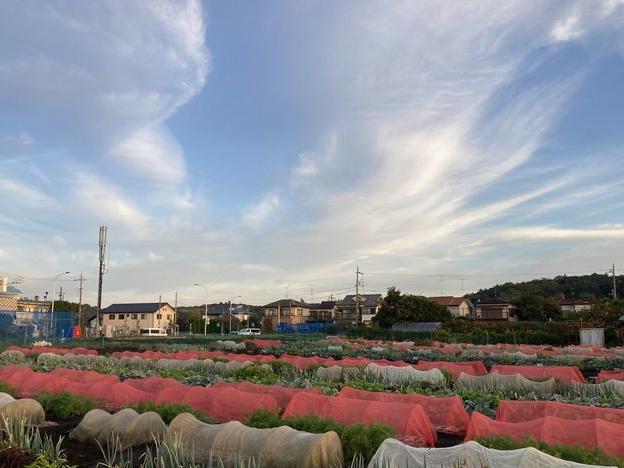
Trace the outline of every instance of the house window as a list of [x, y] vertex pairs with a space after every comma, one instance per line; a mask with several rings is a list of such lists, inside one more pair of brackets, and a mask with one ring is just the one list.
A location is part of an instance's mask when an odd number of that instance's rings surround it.
[[146, 314], [142, 313], [141, 315], [141, 319], [146, 319]]
[[162, 318], [162, 314], [157, 314], [156, 318], [158, 319], [156, 320], [161, 320]]
[[115, 315], [113, 314], [109, 314], [108, 318], [110, 319], [108, 320], [115, 320]]
[[171, 314], [168, 314], [167, 316], [167, 320], [171, 321], [172, 317]]
[[132, 314], [131, 318], [133, 319], [137, 319], [138, 318], [138, 314]]
[[303, 316], [303, 309], [299, 308], [298, 310], [297, 308], [297, 315], [301, 316], [302, 314]]
[[119, 314], [118, 317], [119, 320], [124, 320], [124, 314]]

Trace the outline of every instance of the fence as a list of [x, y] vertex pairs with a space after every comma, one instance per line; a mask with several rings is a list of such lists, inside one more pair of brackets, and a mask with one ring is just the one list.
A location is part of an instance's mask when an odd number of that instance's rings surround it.
[[0, 310], [0, 339], [21, 342], [26, 342], [34, 340], [43, 340], [53, 342], [58, 342], [67, 341], [72, 339], [72, 330], [76, 322], [76, 313], [72, 312], [31, 312], [4, 310]]
[[324, 333], [328, 332], [328, 328], [332, 327], [334, 323], [314, 322], [309, 323], [291, 324], [284, 324], [284, 323], [277, 325], [276, 330], [277, 333], [292, 334], [313, 334]]

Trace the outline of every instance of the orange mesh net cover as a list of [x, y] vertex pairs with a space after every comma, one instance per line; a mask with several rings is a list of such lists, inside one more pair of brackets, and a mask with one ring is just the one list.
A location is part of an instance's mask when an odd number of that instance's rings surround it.
[[531, 437], [537, 441], [549, 444], [579, 445], [591, 448], [598, 447], [607, 453], [621, 457], [624, 456], [624, 425], [598, 419], [580, 420], [563, 419], [549, 416], [524, 422], [514, 422], [496, 421], [475, 411], [471, 417], [466, 436], [464, 441], [476, 440], [481, 437], [494, 436], [508, 436], [519, 442]]
[[283, 417], [302, 415], [318, 415], [324, 418], [328, 418], [345, 425], [381, 423], [392, 427], [401, 441], [414, 446], [434, 446], [436, 439], [436, 435], [431, 423], [424, 410], [419, 404], [410, 404], [373, 401], [336, 397], [331, 397], [301, 392], [294, 396], [284, 412]]
[[515, 422], [529, 421], [547, 416], [551, 416], [563, 419], [574, 420], [600, 419], [619, 424], [624, 424], [624, 409], [598, 407], [555, 402], [555, 401], [515, 401], [502, 400], [499, 404], [496, 414], [496, 421]]

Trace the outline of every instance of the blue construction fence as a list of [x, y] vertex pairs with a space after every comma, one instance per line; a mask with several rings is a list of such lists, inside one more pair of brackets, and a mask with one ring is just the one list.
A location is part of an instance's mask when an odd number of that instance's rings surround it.
[[5, 310], [0, 310], [0, 339], [7, 339], [24, 342], [40, 340], [49, 341], [53, 343], [71, 341], [73, 328], [76, 324], [77, 316], [76, 312], [59, 312], [55, 311], [53, 314], [49, 312], [29, 312]]
[[283, 323], [276, 326], [276, 333], [293, 334], [311, 334], [326, 333], [329, 327], [335, 325], [331, 322], [308, 322], [310, 323], [290, 324], [285, 324]]

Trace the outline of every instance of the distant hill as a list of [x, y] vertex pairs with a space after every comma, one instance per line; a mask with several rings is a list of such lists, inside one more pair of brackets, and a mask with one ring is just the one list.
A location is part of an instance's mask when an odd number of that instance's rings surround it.
[[[468, 296], [473, 300], [491, 298], [496, 297], [512, 301], [527, 295], [541, 295], [547, 297], [555, 297], [578, 298], [594, 301], [611, 297], [613, 281], [611, 276], [606, 274], [590, 274], [592, 275], [572, 276], [566, 275], [515, 283], [511, 282], [496, 285], [490, 288], [480, 290]], [[624, 276], [616, 276], [618, 295], [624, 297]]]

